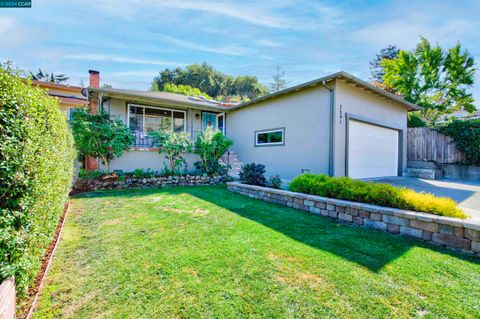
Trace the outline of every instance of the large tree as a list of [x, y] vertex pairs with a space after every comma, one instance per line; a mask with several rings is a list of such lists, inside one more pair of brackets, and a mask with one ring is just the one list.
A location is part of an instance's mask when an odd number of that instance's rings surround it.
[[379, 53], [377, 53], [374, 59], [370, 61], [370, 69], [372, 81], [378, 83], [383, 83], [383, 77], [385, 74], [384, 66], [380, 63], [385, 59], [391, 60], [396, 58], [401, 50], [395, 45], [389, 45], [385, 48], [381, 49]]
[[250, 99], [266, 94], [268, 91], [263, 85], [259, 83], [257, 78], [253, 76], [242, 76], [234, 77], [223, 73], [217, 70], [212, 66], [206, 63], [200, 64], [191, 64], [184, 68], [166, 69], [162, 70], [159, 75], [154, 78], [151, 89], [154, 91], [165, 91], [165, 86], [169, 84], [189, 86], [197, 88], [202, 92], [215, 99], [218, 97], [232, 96], [236, 95]]
[[419, 114], [426, 122], [433, 123], [443, 114], [449, 114], [458, 110], [465, 110], [472, 113], [475, 109], [472, 93], [467, 91], [474, 83], [475, 65], [473, 57], [467, 51], [462, 49], [460, 43], [445, 51], [437, 45], [433, 46], [423, 37], [415, 50], [409, 52], [401, 50], [395, 59], [383, 59], [381, 65], [385, 68], [384, 83], [395, 90], [407, 100], [422, 107]]
[[285, 71], [281, 69], [281, 68], [278, 64], [275, 69], [275, 73], [273, 74], [272, 75], [272, 81], [269, 86], [272, 92], [276, 92], [281, 90], [287, 88], [289, 81], [285, 80]]

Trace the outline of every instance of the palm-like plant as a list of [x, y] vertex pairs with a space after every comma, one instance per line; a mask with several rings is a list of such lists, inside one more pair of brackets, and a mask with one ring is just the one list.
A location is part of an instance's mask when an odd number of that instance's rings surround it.
[[58, 74], [56, 75], [52, 73], [45, 73], [39, 68], [38, 72], [35, 74], [31, 72], [30, 73], [31, 76], [33, 80], [50, 82], [59, 84], [60, 83], [65, 82], [70, 78], [63, 74]]

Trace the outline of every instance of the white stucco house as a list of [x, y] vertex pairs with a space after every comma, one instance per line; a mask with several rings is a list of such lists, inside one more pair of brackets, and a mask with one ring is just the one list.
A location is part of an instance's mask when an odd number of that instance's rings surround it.
[[[132, 149], [121, 157], [112, 161], [111, 168], [115, 170], [131, 171], [137, 168], [160, 170], [164, 167], [162, 158], [152, 146], [147, 135], [149, 131], [162, 128], [188, 132], [193, 140], [207, 125], [220, 130], [235, 142], [230, 151], [242, 163], [255, 162], [265, 164], [268, 175], [280, 175], [282, 179], [289, 180], [304, 172], [321, 173], [336, 176], [349, 176], [353, 178], [366, 178], [402, 175], [406, 167], [407, 112], [420, 109], [419, 107], [397, 96], [382, 90], [345, 72], [339, 72], [240, 104], [216, 102], [197, 97], [189, 97], [170, 93], [99, 88], [91, 86], [86, 90], [89, 98], [113, 116], [117, 116], [127, 124], [136, 137], [135, 144]], [[191, 170], [196, 159], [193, 154], [187, 157]]]

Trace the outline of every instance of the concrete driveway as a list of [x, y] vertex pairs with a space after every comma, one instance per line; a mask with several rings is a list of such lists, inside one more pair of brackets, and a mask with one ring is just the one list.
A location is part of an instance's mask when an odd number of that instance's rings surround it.
[[383, 182], [391, 184], [395, 186], [406, 187], [414, 190], [418, 192], [422, 192], [431, 193], [437, 196], [448, 197], [454, 200], [474, 219], [480, 219], [480, 181], [470, 181], [451, 179], [431, 180], [427, 180], [408, 177], [388, 177], [386, 178], [373, 179], [370, 181], [379, 182]]

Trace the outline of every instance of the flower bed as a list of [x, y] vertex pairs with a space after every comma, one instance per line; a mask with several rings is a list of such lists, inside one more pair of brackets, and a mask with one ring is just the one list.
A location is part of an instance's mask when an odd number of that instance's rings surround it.
[[137, 177], [129, 176], [125, 177], [111, 176], [107, 176], [92, 178], [79, 178], [75, 183], [73, 189], [74, 192], [98, 190], [120, 189], [141, 188], [148, 188], [170, 186], [183, 186], [206, 185], [214, 185], [226, 182], [228, 177], [227, 176], [215, 175], [210, 176], [204, 175], [161, 176], [143, 177]]
[[251, 198], [258, 199], [268, 202], [293, 208], [345, 222], [376, 229], [391, 233], [405, 235], [429, 242], [433, 244], [460, 250], [480, 257], [480, 222], [476, 222], [454, 218], [434, 215], [380, 206], [323, 197], [294, 192], [232, 182], [227, 183], [228, 190], [245, 195]]

